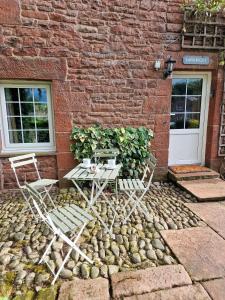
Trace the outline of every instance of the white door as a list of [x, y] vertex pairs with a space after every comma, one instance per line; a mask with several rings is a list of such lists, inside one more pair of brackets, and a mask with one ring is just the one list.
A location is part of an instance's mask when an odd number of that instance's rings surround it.
[[169, 162], [169, 165], [199, 164], [203, 165], [205, 161], [205, 150], [208, 112], [208, 108], [210, 91], [211, 77], [210, 73], [198, 74], [199, 73], [189, 74], [181, 73], [173, 76], [172, 83], [171, 113], [170, 124]]

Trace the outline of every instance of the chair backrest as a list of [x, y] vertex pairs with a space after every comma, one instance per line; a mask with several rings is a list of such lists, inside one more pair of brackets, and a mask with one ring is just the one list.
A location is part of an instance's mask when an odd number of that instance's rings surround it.
[[112, 158], [116, 159], [116, 157], [120, 154], [119, 149], [115, 148], [110, 148], [108, 149], [98, 149], [94, 150], [94, 153], [93, 158], [95, 159], [95, 163], [96, 162], [102, 159]]
[[150, 156], [146, 161], [146, 167], [145, 167], [142, 179], [143, 182], [146, 177], [148, 178], [147, 185], [146, 187], [149, 188], [151, 184], [153, 177], [155, 169], [157, 162], [157, 160], [151, 153]]
[[[35, 157], [35, 153], [31, 153], [31, 154], [22, 155], [14, 157], [9, 158], [9, 160], [11, 164], [11, 168], [13, 169], [16, 179], [18, 185], [21, 189], [21, 184], [18, 177], [17, 170], [17, 169], [26, 165], [33, 164], [34, 168], [36, 172], [38, 180], [39, 179], [41, 179], [38, 169], [37, 164], [37, 160]], [[25, 180], [26, 182], [26, 177]]]

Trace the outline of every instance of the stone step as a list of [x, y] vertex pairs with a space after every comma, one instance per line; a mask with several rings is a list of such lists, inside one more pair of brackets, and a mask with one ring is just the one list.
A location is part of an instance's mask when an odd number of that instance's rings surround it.
[[174, 182], [183, 181], [189, 181], [203, 179], [211, 179], [218, 178], [220, 177], [219, 173], [216, 172], [210, 169], [208, 170], [210, 171], [205, 171], [189, 173], [175, 173], [170, 170], [168, 172], [168, 179], [169, 179]]
[[177, 181], [177, 185], [178, 185], [184, 189], [189, 192], [197, 198], [199, 202], [210, 201], [218, 201], [225, 200], [225, 181], [219, 178], [214, 178], [212, 179], [204, 179], [181, 181]]

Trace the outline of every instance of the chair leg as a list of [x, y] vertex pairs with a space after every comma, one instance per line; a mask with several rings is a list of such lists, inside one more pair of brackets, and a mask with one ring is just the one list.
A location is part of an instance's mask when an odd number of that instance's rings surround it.
[[21, 192], [23, 196], [23, 198], [24, 198], [26, 203], [29, 208], [35, 219], [35, 220], [39, 220], [38, 219], [35, 214], [29, 200], [31, 199], [31, 196], [27, 197], [25, 193], [23, 193], [25, 192], [21, 190]]
[[54, 201], [53, 202], [52, 198], [49, 193], [52, 188], [53, 185], [51, 185], [48, 190], [46, 187], [44, 188], [46, 192], [46, 194], [52, 204], [55, 209], [56, 207]]
[[63, 234], [59, 234], [59, 238], [60, 237], [71, 247], [65, 257], [60, 267], [55, 275], [53, 280], [51, 284], [54, 285], [54, 284], [61, 272], [64, 267], [64, 266], [69, 258], [70, 255], [73, 249], [86, 259], [89, 263], [93, 263], [90, 259], [90, 258], [85, 255], [79, 248], [76, 244], [76, 243], [78, 240], [86, 225], [87, 224], [84, 224], [77, 235], [75, 237], [74, 241], [72, 242], [68, 237]]
[[134, 204], [132, 208], [126, 217], [123, 223], [124, 224], [125, 224], [131, 215], [137, 207], [143, 212], [145, 216], [149, 215], [149, 213], [147, 209], [141, 201], [145, 194], [147, 190], [144, 190], [144, 191], [140, 197], [138, 198], [134, 192], [129, 196], [128, 192], [127, 195], [128, 195], [130, 200], [134, 202]]

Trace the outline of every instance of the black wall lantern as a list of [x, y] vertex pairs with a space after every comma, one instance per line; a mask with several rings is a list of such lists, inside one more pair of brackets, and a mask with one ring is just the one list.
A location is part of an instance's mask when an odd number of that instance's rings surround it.
[[170, 56], [168, 60], [165, 62], [166, 66], [166, 70], [165, 68], [163, 76], [165, 80], [167, 77], [171, 76], [174, 68], [174, 66], [176, 62], [177, 61], [173, 60], [171, 56]]

